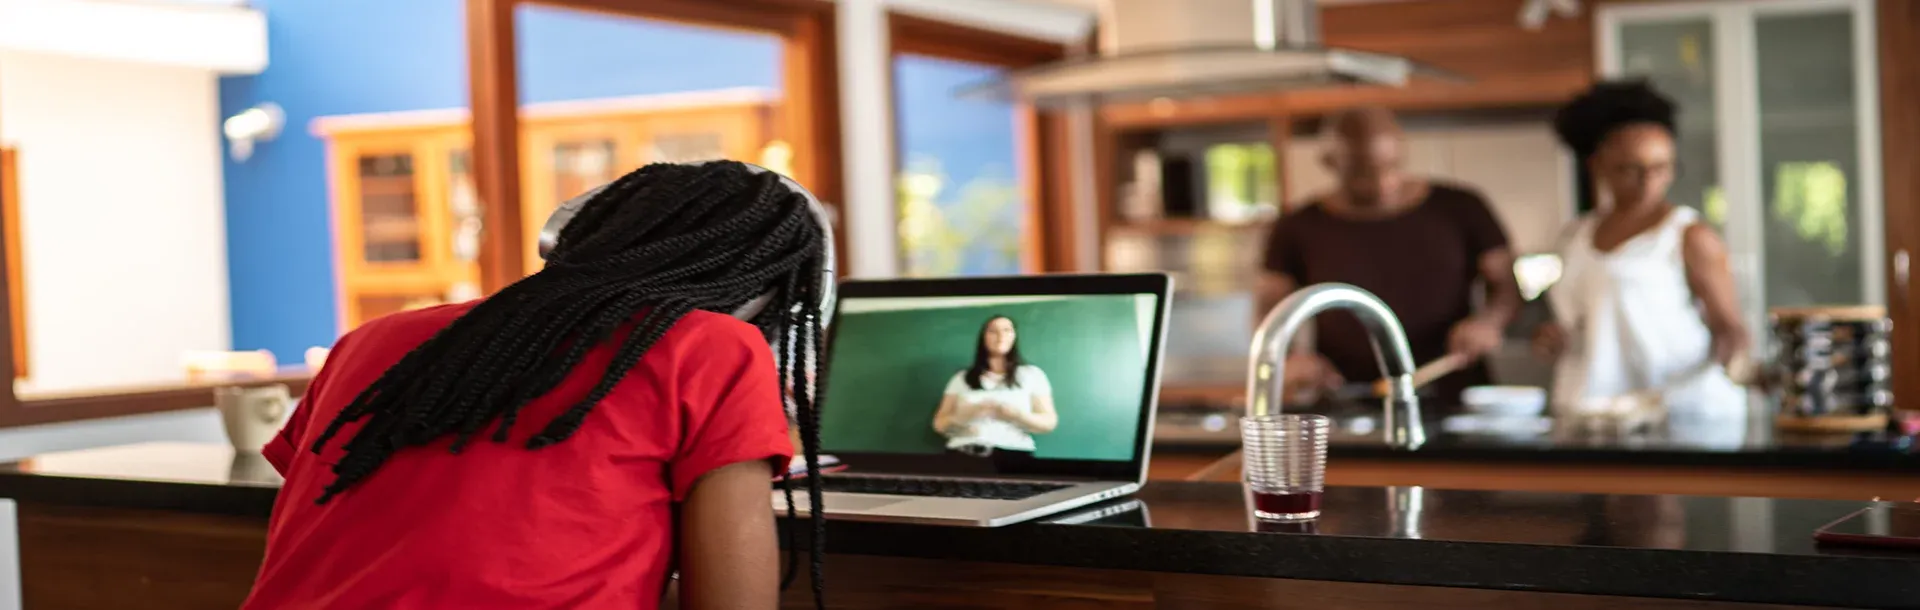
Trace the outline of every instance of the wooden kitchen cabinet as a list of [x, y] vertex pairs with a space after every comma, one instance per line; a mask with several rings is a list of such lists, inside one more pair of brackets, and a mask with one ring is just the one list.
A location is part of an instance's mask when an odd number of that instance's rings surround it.
[[441, 129], [409, 129], [360, 134], [330, 141], [337, 257], [343, 317], [351, 324], [416, 306], [440, 302], [462, 277], [470, 274], [453, 256], [445, 180], [449, 170], [444, 160], [451, 138]]
[[[480, 297], [478, 260], [482, 211], [471, 176], [471, 135], [464, 111], [431, 111], [330, 117], [317, 120], [313, 129], [328, 141], [331, 189], [343, 330], [394, 312]], [[754, 162], [775, 135], [771, 125], [776, 102], [769, 93], [728, 91], [711, 94], [681, 94], [535, 104], [523, 107], [523, 237], [528, 272], [541, 268], [537, 248], [538, 230], [559, 203], [648, 163], [728, 158]]]
[[522, 140], [523, 214], [522, 225], [525, 230], [525, 269], [530, 273], [542, 267], [537, 249], [538, 233], [546, 218], [560, 203], [594, 187], [612, 181], [628, 169], [642, 164], [638, 156], [639, 140], [631, 122], [611, 124], [601, 116], [587, 119], [540, 126], [524, 123], [526, 133]]
[[648, 163], [732, 159], [758, 163], [760, 152], [773, 137], [771, 123], [773, 104], [769, 101], [680, 108], [609, 108], [595, 113], [541, 120], [530, 117], [523, 122], [527, 132], [523, 138], [523, 225], [526, 229], [526, 269], [531, 272], [543, 266], [537, 251], [538, 231], [548, 216], [562, 202]]

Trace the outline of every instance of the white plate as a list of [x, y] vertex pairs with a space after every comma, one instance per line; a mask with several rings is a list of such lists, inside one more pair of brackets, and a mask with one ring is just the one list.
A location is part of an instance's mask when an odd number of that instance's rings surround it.
[[1529, 386], [1476, 386], [1465, 389], [1462, 394], [1462, 400], [1470, 412], [1495, 416], [1536, 416], [1544, 411], [1547, 401], [1547, 392], [1544, 388]]
[[1536, 416], [1505, 416], [1474, 414], [1464, 414], [1446, 418], [1442, 422], [1442, 429], [1446, 432], [1454, 434], [1499, 436], [1526, 439], [1536, 438], [1551, 431], [1552, 420], [1544, 417]]

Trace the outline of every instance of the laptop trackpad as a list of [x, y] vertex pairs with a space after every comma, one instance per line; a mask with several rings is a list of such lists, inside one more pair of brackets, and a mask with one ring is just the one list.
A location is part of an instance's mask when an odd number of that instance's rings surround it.
[[903, 502], [910, 501], [915, 498], [888, 497], [884, 496], [830, 494], [825, 496], [824, 502], [827, 513], [868, 511]]

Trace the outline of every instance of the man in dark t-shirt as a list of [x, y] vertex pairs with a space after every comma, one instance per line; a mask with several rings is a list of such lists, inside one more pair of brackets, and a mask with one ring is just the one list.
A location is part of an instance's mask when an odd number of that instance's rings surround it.
[[[1406, 174], [1403, 169], [1404, 138], [1390, 112], [1371, 108], [1345, 112], [1330, 119], [1326, 164], [1338, 177], [1337, 190], [1289, 210], [1274, 226], [1267, 246], [1257, 303], [1260, 316], [1301, 286], [1330, 282], [1349, 283], [1376, 294], [1400, 317], [1417, 366], [1454, 352], [1476, 358], [1474, 365], [1430, 384], [1437, 403], [1456, 403], [1461, 389], [1490, 382], [1486, 365], [1477, 359], [1499, 348], [1504, 328], [1522, 303], [1512, 276], [1513, 257], [1505, 233], [1482, 197], [1463, 187], [1440, 184]], [[1379, 368], [1366, 331], [1351, 313], [1336, 310], [1317, 317], [1311, 351], [1298, 344], [1285, 372], [1290, 388], [1306, 392], [1379, 379]]]

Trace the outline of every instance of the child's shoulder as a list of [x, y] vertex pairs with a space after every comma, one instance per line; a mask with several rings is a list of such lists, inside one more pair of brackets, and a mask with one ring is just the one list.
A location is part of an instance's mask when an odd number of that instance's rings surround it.
[[748, 322], [726, 314], [702, 310], [695, 310], [682, 316], [668, 332], [668, 336], [680, 341], [691, 341], [712, 346], [736, 345], [767, 349], [767, 339], [760, 328]]

